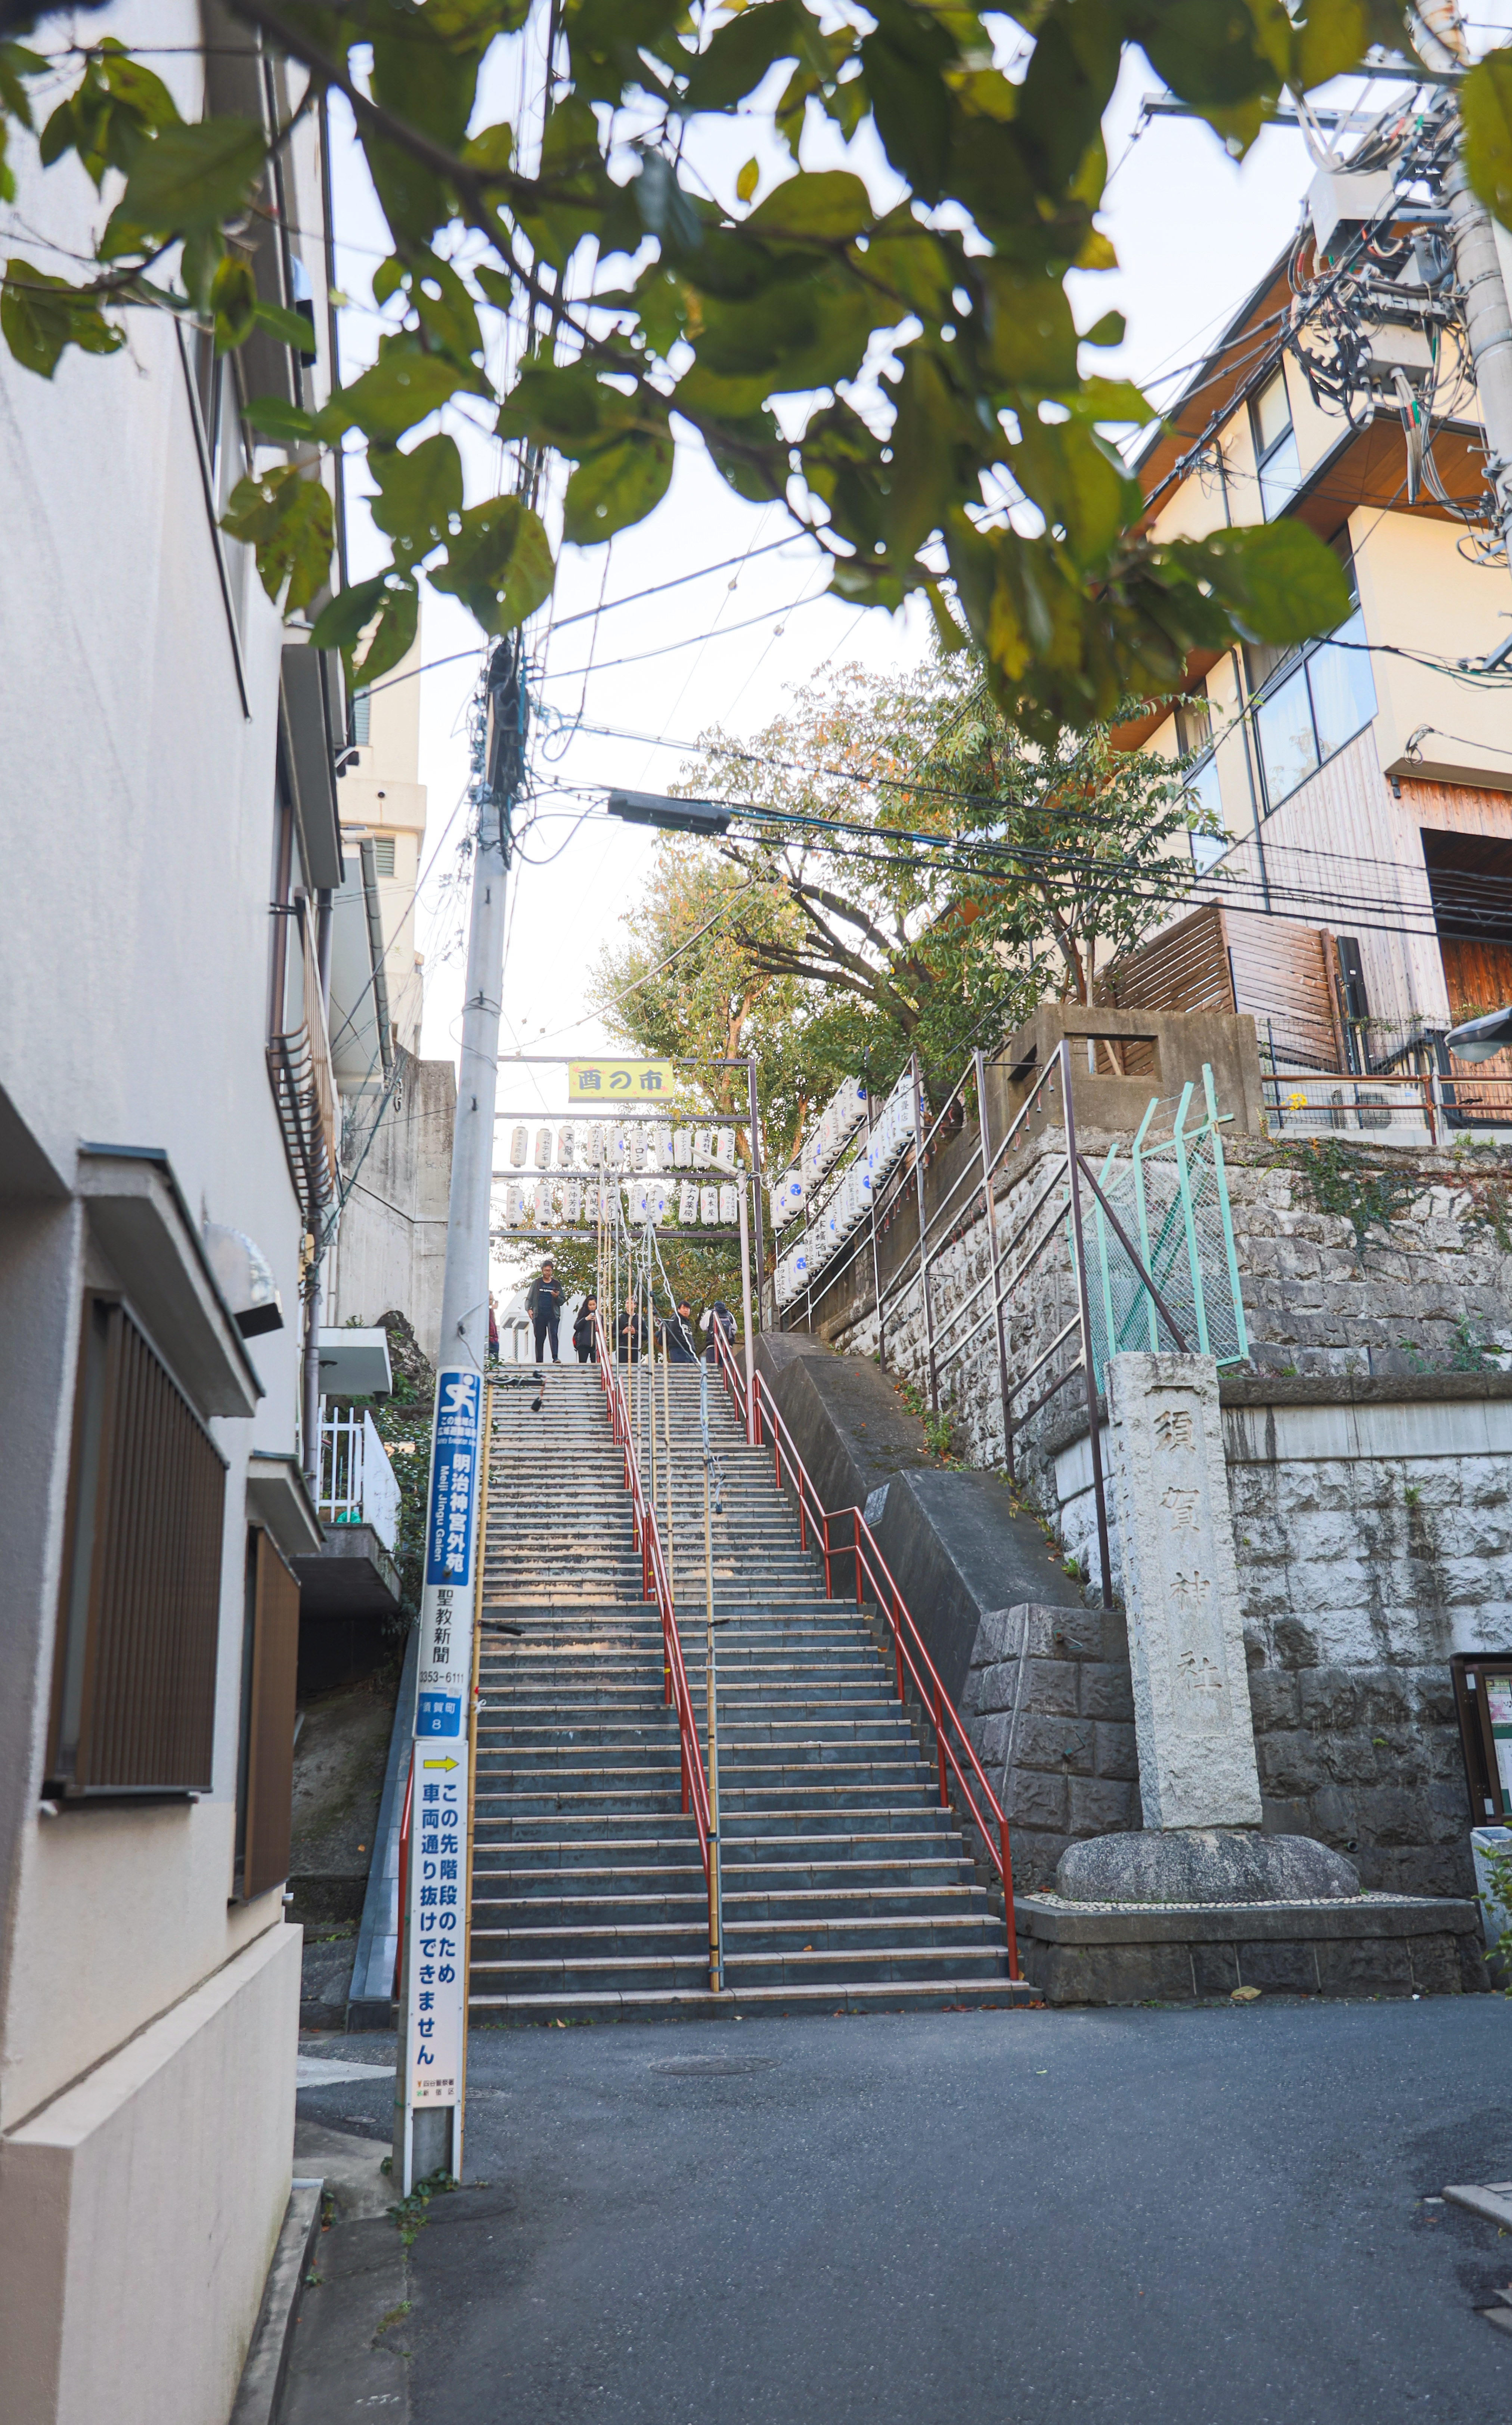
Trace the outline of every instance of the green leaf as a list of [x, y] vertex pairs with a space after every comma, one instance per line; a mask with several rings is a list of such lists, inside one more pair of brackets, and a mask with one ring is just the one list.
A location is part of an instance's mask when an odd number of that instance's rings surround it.
[[251, 265], [242, 254], [225, 253], [210, 280], [209, 305], [215, 322], [215, 350], [219, 355], [239, 346], [250, 333], [259, 317], [257, 289]]
[[301, 354], [314, 349], [314, 335], [311, 323], [298, 313], [260, 299], [255, 306], [255, 324], [277, 340]]
[[261, 125], [239, 118], [214, 118], [197, 124], [172, 123], [136, 148], [118, 215], [121, 222], [158, 239], [218, 225], [239, 213], [259, 177], [265, 159], [266, 140]]
[[758, 159], [752, 155], [744, 165], [738, 173], [735, 184], [735, 191], [738, 199], [743, 202], [749, 202], [756, 190], [760, 178], [760, 165]]
[[464, 512], [459, 530], [451, 538], [445, 562], [428, 572], [432, 586], [458, 597], [486, 632], [502, 635], [521, 624], [549, 596], [555, 573], [549, 541], [539, 517], [517, 497], [507, 495]]
[[747, 8], [716, 31], [708, 46], [689, 66], [681, 105], [684, 114], [726, 111], [756, 88], [777, 59], [800, 56], [803, 41], [800, 8], [791, 0], [761, 0], [761, 4]]
[[1080, 335], [1080, 344], [1097, 347], [1112, 347], [1122, 344], [1126, 334], [1126, 319], [1118, 311], [1110, 311], [1104, 314], [1089, 329]]
[[230, 537], [254, 548], [259, 573], [267, 596], [276, 602], [287, 585], [283, 612], [294, 613], [304, 607], [328, 582], [335, 534], [330, 498], [319, 480], [288, 464], [242, 480], [234, 488], [220, 526]]
[[931, 581], [924, 585], [930, 607], [940, 646], [948, 654], [956, 653], [970, 646], [968, 635], [949, 611], [938, 584]]
[[290, 444], [316, 442], [321, 434], [315, 419], [311, 413], [276, 395], [252, 398], [246, 407], [246, 417], [254, 428], [278, 443]]
[[1220, 532], [1203, 540], [1176, 542], [1154, 554], [1198, 582], [1225, 608], [1240, 636], [1275, 645], [1291, 645], [1331, 631], [1348, 616], [1351, 602], [1347, 580], [1336, 555], [1310, 529], [1292, 518], [1269, 524]]
[[97, 304], [63, 280], [45, 273], [20, 257], [8, 260], [0, 287], [0, 331], [16, 361], [41, 377], [51, 378], [63, 351], [72, 344], [91, 354], [110, 354], [124, 344], [123, 332], [105, 320]]
[[780, 185], [751, 213], [745, 225], [769, 235], [846, 240], [872, 227], [875, 218], [868, 193], [861, 179], [844, 170], [798, 174]]
[[34, 125], [28, 98], [22, 78], [48, 72], [51, 61], [12, 40], [0, 40], [0, 110], [29, 130]]
[[583, 459], [569, 480], [565, 499], [563, 538], [579, 546], [594, 544], [644, 519], [657, 506], [671, 481], [675, 450], [668, 431], [658, 435], [637, 432]]
[[[312, 632], [310, 645], [318, 649], [340, 648], [350, 674], [367, 682], [376, 681], [400, 662], [413, 642], [418, 623], [419, 599], [414, 586], [385, 573], [336, 594], [324, 608]], [[364, 633], [368, 635], [359, 659], [356, 651]]]
[[458, 448], [452, 437], [438, 432], [407, 452], [374, 445], [368, 450], [368, 466], [379, 491], [369, 503], [373, 520], [394, 542], [395, 562], [405, 570], [446, 537], [450, 519], [461, 511], [463, 493], [462, 465]]
[[1469, 178], [1477, 196], [1504, 225], [1512, 226], [1512, 51], [1497, 48], [1472, 68], [1459, 88], [1459, 101], [1465, 137], [1465, 158]]
[[443, 357], [395, 348], [389, 350], [350, 386], [338, 391], [320, 417], [325, 430], [354, 425], [377, 442], [393, 443], [426, 418], [462, 387], [477, 390], [478, 382]]
[[182, 123], [180, 113], [169, 88], [158, 76], [111, 39], [102, 46], [98, 70], [107, 90], [140, 128], [160, 130]]

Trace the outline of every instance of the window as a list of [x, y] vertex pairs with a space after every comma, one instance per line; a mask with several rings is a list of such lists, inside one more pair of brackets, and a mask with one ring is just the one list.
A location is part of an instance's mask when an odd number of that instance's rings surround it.
[[370, 745], [371, 694], [369, 689], [363, 688], [354, 692], [350, 705], [350, 747], [364, 747]]
[[395, 873], [395, 839], [392, 835], [380, 836], [375, 838], [375, 864], [378, 876], [393, 878]]
[[[1183, 759], [1204, 752], [1187, 770], [1186, 786], [1194, 810], [1210, 815], [1221, 829], [1223, 822], [1221, 791], [1212, 747], [1211, 706], [1205, 697], [1198, 696], [1178, 706], [1174, 714], [1178, 745]], [[1200, 875], [1229, 847], [1227, 834], [1191, 833], [1190, 840], [1194, 866]]]
[[1275, 679], [1260, 698], [1254, 721], [1268, 811], [1272, 810], [1375, 717], [1376, 704], [1361, 612], [1357, 608], [1330, 639], [1315, 646]]
[[237, 1795], [234, 1897], [247, 1902], [283, 1883], [289, 1872], [292, 1826], [292, 1774], [298, 1633], [299, 1584], [264, 1529], [253, 1527], [248, 1534]]
[[75, 1405], [74, 1437], [46, 1786], [53, 1798], [205, 1791], [211, 1790], [225, 1474], [220, 1453], [144, 1335], [121, 1303], [93, 1293], [87, 1298]]
[[1188, 774], [1187, 787], [1195, 808], [1209, 813], [1220, 829], [1217, 833], [1193, 831], [1189, 836], [1194, 867], [1200, 875], [1230, 847], [1227, 834], [1222, 831], [1223, 816], [1222, 799], [1215, 762], [1211, 753]]
[[1267, 520], [1275, 519], [1291, 500], [1301, 481], [1300, 467], [1284, 372], [1279, 371], [1252, 402], [1251, 412], [1263, 516]]

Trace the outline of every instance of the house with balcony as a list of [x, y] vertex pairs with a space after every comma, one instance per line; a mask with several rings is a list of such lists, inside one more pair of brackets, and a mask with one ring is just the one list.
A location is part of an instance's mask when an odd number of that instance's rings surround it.
[[1272, 1127], [1364, 1127], [1400, 1137], [1512, 1124], [1512, 1064], [1457, 1065], [1442, 1044], [1447, 1029], [1512, 999], [1512, 748], [1506, 672], [1481, 669], [1512, 616], [1508, 565], [1490, 544], [1485, 438], [1448, 258], [1432, 213], [1393, 206], [1390, 181], [1319, 175], [1299, 241], [1247, 297], [1137, 459], [1148, 535], [1165, 540], [1290, 516], [1306, 522], [1340, 557], [1350, 603], [1338, 630], [1299, 649], [1247, 646], [1189, 659], [1183, 698], [1126, 729], [1129, 745], [1188, 760], [1190, 787], [1215, 831], [1193, 836], [1192, 899], [1108, 976], [1106, 998], [1126, 1008], [1239, 1010], [1256, 1019]]
[[[284, 1916], [299, 1597], [294, 1564], [321, 1544], [301, 1436], [302, 1290], [314, 1228], [331, 1204], [341, 1147], [327, 985], [330, 898], [344, 881], [334, 759], [346, 734], [340, 667], [286, 627], [218, 515], [260, 448], [244, 417], [250, 394], [314, 407], [330, 387], [318, 114], [295, 121], [249, 237], [261, 294], [288, 311], [310, 304], [307, 347], [258, 335], [230, 356], [165, 312], [135, 311], [129, 349], [107, 361], [68, 353], [46, 382], [0, 351], [0, 697], [4, 697], [6, 867], [13, 909], [0, 972], [0, 1352], [8, 1401], [0, 1505], [8, 1667], [0, 1726], [0, 2321], [6, 2425], [225, 2425], [290, 2199], [300, 1945]], [[152, 19], [154, 61], [188, 119], [216, 111], [287, 126], [301, 96], [219, 8], [163, 0]], [[81, 245], [100, 208], [87, 176], [17, 149], [17, 219]]]

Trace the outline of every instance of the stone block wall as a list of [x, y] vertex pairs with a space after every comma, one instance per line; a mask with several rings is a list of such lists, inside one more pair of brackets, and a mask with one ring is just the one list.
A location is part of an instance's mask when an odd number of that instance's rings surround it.
[[[1453, 1650], [1512, 1650], [1512, 1383], [1505, 1369], [1458, 1370], [1512, 1342], [1512, 1268], [1500, 1164], [1452, 1150], [1380, 1153], [1354, 1183], [1386, 1173], [1388, 1219], [1356, 1227], [1347, 1209], [1321, 1212], [1308, 1176], [1264, 1137], [1232, 1138], [1224, 1148], [1251, 1365], [1224, 1378], [1227, 1469], [1265, 1824], [1319, 1837], [1355, 1859], [1368, 1887], [1440, 1894], [1471, 1891], [1470, 1817], [1447, 1664]], [[1093, 1578], [1098, 1572], [1084, 1384], [1074, 1380], [1015, 1441], [1016, 1482]], [[1053, 1840], [1071, 1834], [1071, 1783], [1119, 1784], [1080, 1766], [1087, 1744], [1069, 1731], [1048, 1767], [1023, 1761], [1015, 1837], [1034, 1871], [1054, 1871]], [[961, 1357], [943, 1361], [941, 1401], [955, 1420], [954, 1450], [971, 1466], [1004, 1465], [996, 1340], [986, 1332]], [[1006, 1319], [1010, 1369], [1026, 1370], [1074, 1313], [1063, 1225]], [[950, 1347], [953, 1317], [989, 1273], [988, 1240], [979, 1199], [975, 1213], [930, 1261], [935, 1337]], [[999, 1237], [1005, 1243], [1050, 1182], [1060, 1138], [1047, 1132], [1011, 1167], [998, 1198]], [[917, 1282], [888, 1318], [887, 1366], [926, 1389], [925, 1329]], [[833, 1330], [832, 1344], [865, 1356], [877, 1352], [876, 1309], [859, 1305]], [[973, 1691], [1002, 1693], [1005, 1661], [996, 1654], [972, 1674]], [[1013, 1704], [979, 1702], [981, 1721], [1010, 1718]], [[1084, 1146], [1095, 1168], [1112, 1139], [1086, 1137]], [[1037, 1759], [1045, 1745], [1034, 1729], [1023, 1739]]]
[[1015, 1886], [1021, 1890], [1051, 1886], [1060, 1855], [1070, 1841], [1141, 1826], [1141, 1817], [1127, 1639], [1118, 1612], [1025, 1605], [987, 1613], [982, 1619], [961, 1710], [968, 1731], [1009, 1823]]

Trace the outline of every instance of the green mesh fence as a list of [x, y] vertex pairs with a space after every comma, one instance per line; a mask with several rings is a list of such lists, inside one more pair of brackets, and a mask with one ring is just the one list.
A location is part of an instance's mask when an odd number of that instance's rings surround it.
[[1114, 1217], [1111, 1221], [1090, 1188], [1083, 1196], [1094, 1365], [1101, 1387], [1108, 1356], [1129, 1351], [1173, 1351], [1178, 1344], [1139, 1269], [1149, 1274], [1188, 1352], [1213, 1355], [1220, 1364], [1245, 1361], [1248, 1353], [1220, 1132], [1211, 1071], [1203, 1067], [1206, 1117], [1195, 1128], [1187, 1126], [1195, 1087], [1184, 1087], [1171, 1135], [1149, 1146], [1144, 1138], [1159, 1104], [1153, 1100], [1130, 1150], [1112, 1149], [1095, 1176]]

